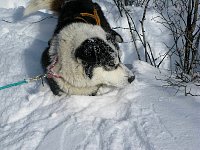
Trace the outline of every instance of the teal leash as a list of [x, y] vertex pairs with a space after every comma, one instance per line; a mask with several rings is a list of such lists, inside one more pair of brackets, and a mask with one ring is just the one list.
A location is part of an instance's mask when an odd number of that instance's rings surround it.
[[44, 80], [42, 79], [47, 77], [47, 74], [43, 74], [45, 75], [39, 75], [32, 78], [22, 80], [22, 81], [17, 82], [5, 85], [6, 86], [0, 86], [0, 90], [2, 90], [13, 87], [18, 86], [32, 82], [40, 80]]
[[28, 83], [26, 80], [22, 80], [24, 81], [21, 81], [14, 83], [3, 86], [0, 87], [0, 90], [2, 90], [16, 86], [20, 86], [20, 85]]

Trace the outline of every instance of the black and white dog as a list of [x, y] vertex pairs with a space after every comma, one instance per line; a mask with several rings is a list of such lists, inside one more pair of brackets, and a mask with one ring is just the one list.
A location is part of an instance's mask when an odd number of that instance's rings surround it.
[[47, 81], [52, 91], [55, 95], [59, 95], [64, 92], [70, 95], [95, 95], [100, 87], [113, 86], [118, 87], [122, 87], [131, 83], [135, 78], [131, 71], [123, 65], [120, 59], [120, 50], [118, 44], [123, 41], [120, 35], [111, 28], [104, 15], [100, 7], [97, 3], [93, 3], [92, 0], [31, 0], [25, 10], [24, 14], [28, 15], [40, 9], [46, 9], [54, 11], [59, 16], [58, 23], [53, 36], [49, 43], [49, 47], [43, 52], [42, 61], [43, 68], [47, 74]]

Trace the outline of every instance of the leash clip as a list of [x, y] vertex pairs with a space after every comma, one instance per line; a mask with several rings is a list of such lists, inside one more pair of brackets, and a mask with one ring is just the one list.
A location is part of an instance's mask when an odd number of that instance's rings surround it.
[[47, 75], [45, 74], [43, 75], [38, 75], [38, 76], [25, 80], [28, 82], [32, 82], [40, 80], [44, 80], [42, 79], [47, 77]]

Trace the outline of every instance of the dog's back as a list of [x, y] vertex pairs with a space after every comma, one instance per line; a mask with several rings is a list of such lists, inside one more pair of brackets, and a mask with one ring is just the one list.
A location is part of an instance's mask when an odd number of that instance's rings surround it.
[[[97, 3], [93, 3], [92, 0], [31, 0], [25, 10], [24, 13], [25, 16], [30, 14], [36, 12], [37, 10], [44, 9], [50, 10], [54, 12], [59, 16], [58, 20], [58, 24], [56, 28], [55, 33], [57, 33], [64, 27], [69, 24], [76, 22], [86, 22], [90, 24], [96, 25], [100, 25], [106, 32], [110, 34], [110, 38], [115, 42], [119, 43], [123, 42], [123, 40], [119, 34], [113, 30], [111, 28], [99, 5]], [[95, 19], [95, 10], [100, 21], [99, 22]], [[80, 16], [80, 14], [85, 14], [85, 16]]]

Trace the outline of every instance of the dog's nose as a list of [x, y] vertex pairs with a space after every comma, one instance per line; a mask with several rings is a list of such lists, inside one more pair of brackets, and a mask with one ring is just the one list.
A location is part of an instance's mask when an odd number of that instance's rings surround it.
[[131, 83], [135, 80], [135, 76], [132, 76], [128, 78], [128, 82]]

